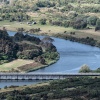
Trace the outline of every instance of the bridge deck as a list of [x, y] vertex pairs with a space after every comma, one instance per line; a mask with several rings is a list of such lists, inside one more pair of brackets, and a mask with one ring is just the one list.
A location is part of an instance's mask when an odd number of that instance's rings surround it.
[[69, 73], [71, 74], [67, 73], [0, 73], [0, 79], [3, 80], [3, 79], [6, 80], [10, 79], [11, 80], [18, 79], [16, 80], [25, 79], [63, 79], [73, 77], [89, 76], [100, 76], [100, 73]]

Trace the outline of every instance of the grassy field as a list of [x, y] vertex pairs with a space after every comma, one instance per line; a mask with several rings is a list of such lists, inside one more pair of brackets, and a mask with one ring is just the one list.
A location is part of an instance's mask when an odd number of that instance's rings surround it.
[[55, 59], [57, 60], [50, 60], [46, 59], [46, 64], [45, 65], [38, 62], [36, 62], [33, 60], [27, 60], [19, 59], [12, 61], [8, 63], [3, 63], [5, 64], [0, 65], [0, 72], [19, 72], [26, 73], [32, 71], [34, 71], [38, 69], [46, 67], [52, 64], [56, 63], [59, 58]]
[[33, 60], [27, 60], [17, 59], [19, 60], [15, 60], [11, 62], [0, 65], [0, 71], [7, 71], [18, 68], [18, 67], [28, 64], [33, 63]]
[[[0, 21], [0, 27], [2, 30], [2, 27], [6, 27], [7, 30], [17, 31], [18, 28], [22, 28], [22, 27], [26, 30], [24, 31], [28, 31], [30, 29], [35, 28], [39, 28], [42, 30], [38, 33], [35, 34], [43, 34], [52, 36], [54, 34], [59, 34], [57, 33], [62, 34], [66, 34], [71, 32], [75, 32], [77, 34], [73, 35], [76, 37], [83, 38], [88, 37], [86, 36], [92, 37], [97, 40], [100, 41], [99, 37], [100, 39], [100, 31], [94, 31], [94, 27], [89, 27], [92, 29], [89, 29], [77, 30], [70, 27], [67, 28], [58, 26], [53, 26], [46, 24], [48, 25], [42, 25], [38, 24], [30, 26], [27, 24], [27, 22], [22, 23], [18, 22], [14, 22], [4, 21]], [[66, 31], [66, 33], [63, 32]]]
[[63, 33], [64, 31], [68, 31], [68, 32], [72, 31], [76, 31], [72, 28], [68, 28], [57, 26], [53, 26], [46, 24], [48, 25], [42, 25], [38, 24], [34, 25], [31, 26], [27, 24], [27, 22], [22, 23], [16, 22], [2, 21], [0, 21], [0, 27], [3, 28], [1, 27], [6, 27], [7, 30], [17, 30], [19, 28], [23, 27], [26, 31], [33, 28], [40, 28], [42, 33], [45, 32], [49, 33], [47, 32], [54, 33]]

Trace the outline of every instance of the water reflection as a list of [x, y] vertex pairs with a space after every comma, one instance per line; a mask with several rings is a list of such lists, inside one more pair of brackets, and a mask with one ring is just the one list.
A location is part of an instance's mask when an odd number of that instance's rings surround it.
[[28, 85], [35, 84], [43, 82], [45, 82], [45, 80], [0, 80], [0, 88], [2, 88], [6, 86], [8, 87], [12, 85], [15, 86], [19, 86]]

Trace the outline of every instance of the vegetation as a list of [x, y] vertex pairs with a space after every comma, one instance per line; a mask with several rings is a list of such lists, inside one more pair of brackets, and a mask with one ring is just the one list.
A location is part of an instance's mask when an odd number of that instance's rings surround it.
[[45, 25], [46, 23], [46, 19], [41, 19], [40, 22], [40, 24]]
[[[35, 67], [38, 65], [38, 66], [42, 66], [40, 65], [42, 64], [45, 65], [47, 64], [48, 66], [48, 62], [45, 61], [48, 59], [49, 61], [56, 60], [58, 57], [58, 55], [56, 47], [49, 41], [53, 39], [49, 38], [47, 38], [50, 39], [50, 40], [49, 40], [45, 42], [44, 43], [45, 38], [42, 40], [39, 39], [39, 38], [33, 36], [27, 35], [29, 34], [24, 35], [21, 31], [17, 32], [14, 36], [9, 36], [6, 30], [0, 30], [0, 64], [4, 64], [3, 63], [12, 61], [16, 59], [20, 59], [33, 60], [37, 61], [35, 62], [33, 61], [34, 62], [29, 64], [32, 66], [28, 67], [27, 68], [29, 71], [30, 67], [32, 68], [33, 65], [37, 65]], [[21, 68], [18, 69], [22, 69], [22, 67], [25, 72], [26, 71], [28, 70], [24, 70], [24, 66], [28, 66], [27, 65], [21, 66]], [[48, 58], [44, 55], [51, 56], [49, 57]], [[35, 63], [37, 62], [39, 62], [37, 63]], [[39, 65], [38, 63], [40, 63]], [[19, 65], [18, 67], [20, 67]]]
[[89, 45], [94, 46], [100, 47], [100, 45], [97, 40], [96, 40], [93, 38], [88, 37], [84, 38], [79, 38], [73, 35], [75, 35], [75, 32], [70, 32], [70, 36], [69, 34], [62, 34], [64, 35], [60, 34], [55, 34], [54, 36], [63, 38], [67, 40], [74, 41], [72, 42], [77, 42]]
[[91, 70], [89, 66], [85, 64], [83, 65], [82, 65], [79, 71], [79, 73], [100, 73], [100, 68], [98, 68], [95, 70]]
[[100, 78], [83, 77], [81, 78], [72, 78], [61, 80], [52, 81], [48, 84], [42, 85], [34, 87], [30, 86], [24, 87], [21, 89], [21, 86], [18, 90], [17, 88], [19, 87], [8, 87], [10, 88], [6, 87], [5, 86], [6, 90], [4, 89], [3, 91], [1, 88], [0, 97], [1, 99], [14, 100], [20, 100], [18, 99], [27, 100], [53, 100], [57, 99], [55, 100], [63, 99], [68, 100], [66, 99], [71, 100], [87, 100], [92, 99], [99, 100], [100, 98]]
[[[20, 22], [26, 22], [32, 20], [42, 24], [42, 25], [46, 24], [46, 20], [49, 25], [53, 25], [65, 27], [72, 27], [76, 29], [83, 29], [90, 25], [91, 28], [91, 24], [94, 27], [96, 27], [96, 22], [98, 18], [99, 20], [99, 16], [93, 16], [90, 14], [89, 13], [98, 13], [100, 12], [99, 7], [100, 9], [99, 2], [100, 4], [99, 0], [96, 0], [96, 2], [89, 0], [71, 0], [51, 0], [47, 1], [43, 0], [39, 1], [40, 0], [34, 0], [28, 1], [30, 0], [24, 1], [16, 0], [10, 8], [9, 3], [8, 4], [6, 3], [7, 1], [5, 0], [6, 6], [2, 6], [2, 8], [0, 8], [0, 19], [1, 21], [8, 20], [11, 22], [17, 21]], [[91, 4], [95, 6], [90, 6]], [[39, 17], [35, 17], [37, 16], [37, 13]], [[85, 14], [87, 14], [88, 12], [88, 15]]]
[[[14, 29], [15, 30], [19, 31], [18, 32], [14, 38], [14, 42], [15, 40], [17, 44], [23, 46], [19, 48], [24, 50], [22, 51], [17, 50], [14, 56], [12, 53], [11, 57], [8, 56], [4, 54], [1, 54], [0, 58], [1, 60], [1, 64], [8, 62], [18, 58], [21, 59], [34, 59], [34, 60], [39, 62], [42, 64], [46, 64], [46, 63], [51, 61], [53, 57], [51, 56], [55, 56], [56, 48], [52, 48], [52, 43], [45, 43], [44, 41], [38, 42], [41, 41], [37, 39], [34, 43], [25, 43], [30, 40], [30, 42], [32, 42], [33, 41], [30, 36], [24, 36], [21, 34], [18, 33], [25, 32], [36, 33], [46, 35], [51, 35], [64, 38], [69, 40], [78, 42], [86, 44], [93, 46], [97, 46], [100, 47], [100, 43], [99, 36], [94, 36], [98, 34], [97, 32], [99, 29], [99, 11], [100, 6], [99, 5], [100, 1], [98, 0], [95, 1], [91, 0], [51, 0], [47, 1], [43, 0], [30, 0], [24, 1], [16, 0], [13, 4], [9, 6], [9, 2], [6, 2], [6, 0], [5, 1], [6, 5], [1, 5], [0, 12], [0, 23], [1, 27], [5, 26], [10, 30]], [[45, 57], [50, 57], [47, 59], [45, 59]], [[19, 41], [22, 42], [24, 43], [19, 43]], [[39, 45], [39, 47], [35, 46], [38, 45]], [[92, 33], [93, 31], [93, 35], [91, 35]], [[22, 41], [24, 38], [24, 42]], [[51, 51], [48, 50], [51, 49]], [[46, 54], [44, 53], [45, 51], [46, 53]], [[50, 56], [47, 55], [51, 54], [50, 55]], [[90, 34], [87, 33], [89, 32]], [[31, 48], [32, 50], [29, 49]], [[26, 48], [25, 46], [26, 44]]]
[[[0, 69], [12, 71], [14, 72], [15, 70], [19, 71], [20, 70], [25, 72], [28, 71], [38, 68], [40, 68], [40, 66], [46, 66], [52, 62], [56, 61], [58, 59], [59, 55], [57, 52], [56, 47], [52, 44], [53, 40], [49, 37], [46, 37], [42, 40], [33, 36], [27, 35], [22, 34], [22, 32], [36, 33], [46, 35], [51, 35], [62, 38], [67, 39], [74, 42], [78, 42], [94, 46], [100, 47], [100, 36], [99, 32], [100, 28], [100, 0], [48, 0], [50, 1], [44, 0], [16, 0], [12, 3], [6, 0], [0, 0], [0, 26], [4, 28], [4, 26], [8, 28], [8, 30], [17, 30], [18, 32], [13, 37], [9, 36], [5, 28], [2, 29], [4, 30], [0, 30]], [[11, 87], [7, 88], [7, 86], [5, 86], [6, 91], [8, 88], [8, 92], [1, 92], [2, 90], [1, 88], [0, 93], [0, 99], [15, 100], [57, 100], [61, 99], [76, 100], [99, 100], [100, 98], [100, 78], [97, 78], [83, 77], [81, 78], [72, 78], [63, 80], [53, 81], [47, 84], [48, 85], [33, 87], [24, 87], [24, 89], [19, 90], [14, 87], [13, 86], [14, 90], [11, 91]], [[100, 72], [100, 67], [96, 70], [92, 70], [86, 65], [85, 65], [81, 67], [80, 72]], [[11, 65], [9, 69], [9, 66], [13, 62], [10, 61], [15, 61], [18, 59], [22, 59], [15, 63], [15, 67], [12, 66]], [[5, 1], [5, 4], [1, 3], [1, 1]], [[21, 64], [25, 62], [26, 62], [25, 65]], [[26, 61], [30, 59], [32, 61]], [[6, 62], [8, 67], [8, 69], [6, 66]], [[18, 63], [20, 63], [20, 66], [18, 66]], [[7, 63], [10, 62], [12, 62], [10, 64]], [[22, 63], [19, 62], [21, 61]]]
[[[15, 30], [21, 27], [23, 27], [25, 32], [28, 32], [41, 34], [41, 33], [45, 35], [52, 35], [55, 33], [61, 33], [63, 36], [62, 32], [66, 34], [71, 32], [75, 32], [76, 33], [74, 37], [78, 37], [82, 38], [86, 36], [87, 37], [94, 38], [95, 36], [93, 35], [98, 35], [99, 33], [99, 23], [97, 26], [97, 24], [99, 20], [99, 15], [100, 10], [99, 9], [100, 7], [99, 2], [100, 4], [99, 0], [94, 0], [96, 1], [90, 0], [51, 0], [47, 1], [43, 0], [30, 0], [24, 1], [16, 0], [10, 8], [9, 3], [10, 2], [6, 3], [6, 0], [5, 1], [6, 5], [1, 5], [0, 12], [0, 24], [2, 28], [4, 26], [8, 28], [8, 30]], [[93, 36], [89, 35], [92, 34]], [[82, 32], [82, 36], [81, 34]]]
[[87, 73], [91, 72], [90, 68], [86, 65], [84, 65], [80, 68], [79, 72], [86, 73]]

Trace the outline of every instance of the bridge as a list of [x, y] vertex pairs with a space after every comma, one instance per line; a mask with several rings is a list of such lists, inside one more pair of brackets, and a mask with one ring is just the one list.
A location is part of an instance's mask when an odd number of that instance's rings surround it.
[[62, 79], [75, 77], [90, 76], [96, 76], [94, 77], [100, 76], [100, 73], [69, 73], [71, 74], [65, 73], [0, 73], [0, 80], [47, 80], [54, 79], [52, 80], [57, 79]]

